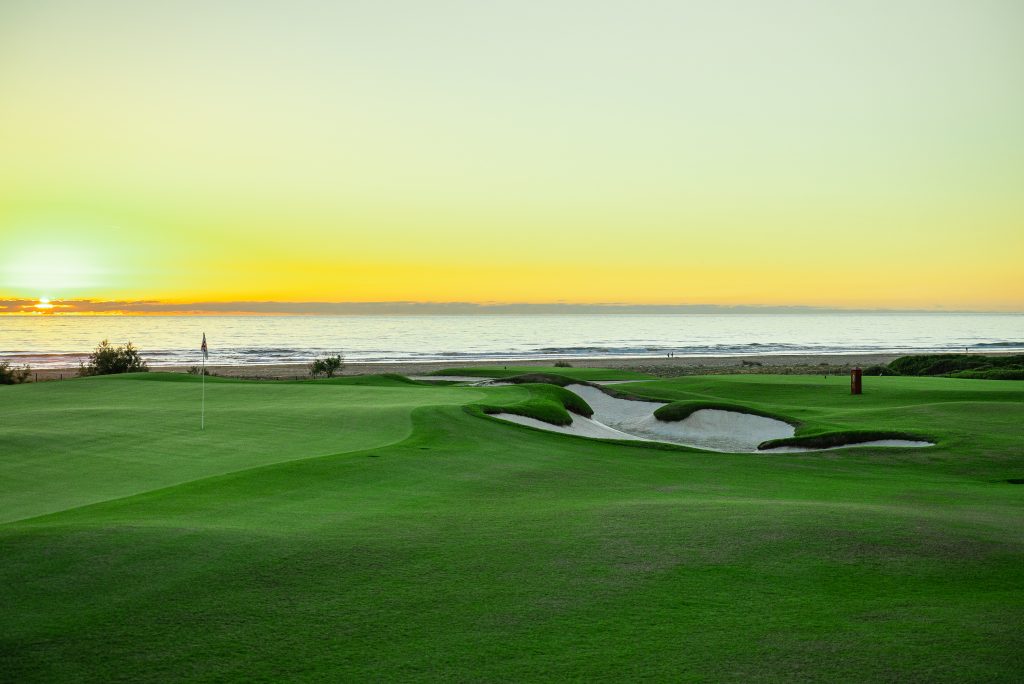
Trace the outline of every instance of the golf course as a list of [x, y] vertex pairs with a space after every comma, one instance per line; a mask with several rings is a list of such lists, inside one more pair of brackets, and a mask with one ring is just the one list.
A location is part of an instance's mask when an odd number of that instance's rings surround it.
[[[697, 375], [661, 380], [620, 369], [462, 368], [417, 381], [391, 374], [283, 382], [204, 378], [178, 373], [139, 373], [0, 387], [0, 678], [4, 682], [275, 681], [1019, 681], [1024, 670], [1024, 382], [904, 376], [864, 377], [864, 394], [853, 397], [846, 378], [802, 375]], [[682, 421], [702, 410], [732, 411], [791, 426], [786, 444], [845, 447], [794, 452], [704, 450], [663, 441], [596, 439], [511, 423], [504, 414], [565, 426], [591, 411], [576, 385], [633, 402], [658, 402], [658, 422]], [[857, 446], [856, 441], [899, 437], [926, 442], [924, 447]], [[205, 391], [205, 429], [200, 429], [201, 392]]]

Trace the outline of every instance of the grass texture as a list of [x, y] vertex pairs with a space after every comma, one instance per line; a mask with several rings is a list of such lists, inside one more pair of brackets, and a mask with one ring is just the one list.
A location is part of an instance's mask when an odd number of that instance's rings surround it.
[[0, 679], [13, 682], [268, 681], [1014, 681], [1024, 669], [1024, 487], [1023, 388], [1019, 382], [922, 377], [866, 377], [863, 396], [850, 396], [845, 379], [798, 376], [697, 376], [631, 384], [629, 392], [664, 402], [725, 402], [798, 420], [800, 435], [847, 431], [887, 431], [929, 435], [938, 445], [925, 449], [861, 449], [799, 454], [727, 454], [643, 448], [525, 429], [474, 415], [467, 407], [545, 405], [568, 411], [558, 386], [528, 384], [498, 387], [427, 386], [386, 377], [308, 382], [206, 381], [206, 431], [199, 431], [200, 378], [152, 373], [0, 387]]

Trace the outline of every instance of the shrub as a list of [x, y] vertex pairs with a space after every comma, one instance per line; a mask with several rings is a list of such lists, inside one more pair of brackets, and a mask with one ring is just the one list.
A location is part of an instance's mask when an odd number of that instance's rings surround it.
[[344, 364], [343, 357], [340, 353], [336, 355], [314, 360], [310, 365], [310, 375], [315, 378], [321, 375], [330, 378], [340, 371]]
[[146, 361], [142, 359], [139, 350], [133, 346], [130, 341], [122, 346], [111, 345], [108, 340], [104, 339], [89, 356], [88, 364], [80, 364], [79, 376], [93, 376], [137, 372], [145, 372], [149, 370]]
[[210, 371], [203, 368], [199, 366], [193, 365], [187, 370], [188, 374], [198, 376], [202, 375], [209, 376], [211, 375]]
[[563, 368], [569, 368], [573, 367], [571, 363], [567, 361], [560, 360], [553, 363], [554, 367]]
[[27, 382], [31, 374], [31, 366], [25, 365], [20, 368], [16, 368], [10, 365], [6, 360], [0, 363], [0, 384], [7, 385], [19, 384]]
[[887, 366], [875, 364], [864, 368], [862, 372], [864, 376], [895, 376], [900, 374], [897, 371]]

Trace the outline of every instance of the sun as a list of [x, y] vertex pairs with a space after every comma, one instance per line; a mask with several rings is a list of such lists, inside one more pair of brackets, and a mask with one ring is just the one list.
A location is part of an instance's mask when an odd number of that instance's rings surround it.
[[34, 308], [41, 311], [48, 311], [53, 309], [54, 305], [50, 303], [50, 299], [46, 297], [40, 297], [38, 303], [34, 305]]

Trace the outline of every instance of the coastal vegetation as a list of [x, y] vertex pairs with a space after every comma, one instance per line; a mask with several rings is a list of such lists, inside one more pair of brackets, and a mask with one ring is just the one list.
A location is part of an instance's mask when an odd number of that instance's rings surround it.
[[343, 366], [343, 357], [340, 353], [335, 355], [316, 359], [310, 364], [309, 369], [311, 377], [315, 378], [321, 376], [329, 378], [333, 378], [335, 374], [339, 373]]
[[888, 363], [888, 368], [896, 374], [911, 376], [944, 376], [975, 379], [995, 379], [1018, 380], [1024, 379], [1024, 355], [938, 354], [905, 356]]
[[199, 376], [151, 372], [1, 388], [0, 527], [0, 669], [11, 682], [156, 679], [493, 680], [701, 679], [719, 681], [935, 681], [1011, 681], [1023, 670], [1024, 554], [1024, 471], [1018, 427], [1024, 422], [1024, 384], [935, 377], [871, 377], [861, 397], [819, 376], [729, 375], [646, 380], [616, 387], [670, 405], [720, 402], [799, 420], [798, 437], [858, 432], [927, 436], [937, 444], [926, 449], [851, 448], [831, 452], [731, 454], [588, 439], [524, 428], [481, 416], [480, 406], [559, 419], [587, 412], [560, 386], [530, 383], [501, 386], [430, 385], [395, 376], [349, 376], [311, 381], [262, 382], [207, 378], [205, 431], [199, 431]]
[[113, 345], [105, 338], [88, 357], [88, 361], [80, 364], [78, 373], [81, 377], [143, 372], [148, 371], [148, 364], [141, 356], [139, 351], [130, 341], [123, 345]]
[[20, 367], [12, 366], [7, 360], [0, 362], [0, 385], [22, 384], [28, 381], [31, 375], [31, 367], [27, 364]]

